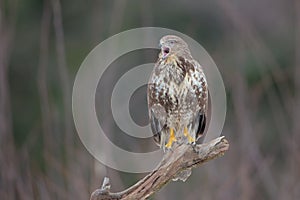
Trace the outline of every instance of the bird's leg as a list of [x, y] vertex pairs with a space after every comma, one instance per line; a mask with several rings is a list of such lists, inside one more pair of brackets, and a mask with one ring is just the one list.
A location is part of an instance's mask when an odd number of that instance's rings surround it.
[[184, 136], [188, 138], [188, 141], [190, 144], [195, 142], [195, 140], [189, 133], [187, 127], [185, 127], [184, 130]]
[[165, 147], [170, 148], [171, 148], [171, 147], [173, 143], [173, 142], [177, 141], [177, 140], [174, 133], [174, 129], [172, 128], [170, 128], [170, 134], [168, 143], [165, 145]]

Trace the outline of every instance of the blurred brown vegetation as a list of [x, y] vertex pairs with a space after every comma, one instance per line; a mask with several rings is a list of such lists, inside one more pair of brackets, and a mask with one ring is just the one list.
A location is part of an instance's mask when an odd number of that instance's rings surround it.
[[[228, 100], [228, 110], [223, 134], [227, 137], [231, 145], [229, 152], [222, 158], [211, 162], [196, 170], [186, 183], [171, 183], [151, 199], [208, 199], [300, 199], [300, 159], [299, 155], [300, 129], [300, 0], [290, 0], [218, 1], [168, 0], [148, 1], [130, 0], [99, 1], [57, 0], [0, 0], [0, 199], [88, 199], [91, 192], [100, 185], [104, 176], [110, 176], [114, 192], [127, 187], [144, 175], [123, 173], [107, 168], [94, 160], [81, 143], [74, 127], [71, 110], [71, 99], [72, 85], [76, 72], [86, 55], [100, 42], [112, 35], [124, 30], [144, 26], [164, 27], [177, 30], [190, 36], [202, 44], [214, 59], [224, 79]], [[139, 140], [131, 140], [133, 146]]]

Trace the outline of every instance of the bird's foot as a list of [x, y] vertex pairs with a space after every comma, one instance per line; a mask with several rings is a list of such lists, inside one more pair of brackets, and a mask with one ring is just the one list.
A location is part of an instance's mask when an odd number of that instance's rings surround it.
[[190, 144], [195, 143], [196, 142], [194, 138], [188, 133], [188, 130], [186, 126], [184, 129], [184, 136], [187, 137], [189, 145]]
[[177, 140], [174, 133], [174, 129], [172, 128], [170, 128], [170, 136], [168, 142], [165, 146], [167, 148], [171, 148], [174, 141], [175, 143]]

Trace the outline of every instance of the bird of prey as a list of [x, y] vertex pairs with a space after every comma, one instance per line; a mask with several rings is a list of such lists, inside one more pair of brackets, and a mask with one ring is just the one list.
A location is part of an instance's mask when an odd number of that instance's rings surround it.
[[160, 43], [161, 51], [157, 62], [155, 65], [148, 84], [147, 95], [149, 115], [150, 122], [155, 141], [164, 151], [171, 148], [174, 142], [190, 144], [194, 144], [204, 133], [206, 123], [208, 104], [208, 88], [206, 78], [200, 64], [193, 58], [186, 42], [178, 36], [172, 35], [168, 35], [160, 38]]

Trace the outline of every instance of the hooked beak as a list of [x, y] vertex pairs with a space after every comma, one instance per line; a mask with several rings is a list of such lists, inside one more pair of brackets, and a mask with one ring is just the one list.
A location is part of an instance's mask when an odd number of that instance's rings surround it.
[[162, 47], [162, 49], [161, 49], [164, 57], [168, 55], [170, 51], [171, 50], [167, 47]]
[[161, 43], [159, 45], [161, 49], [162, 58], [166, 58], [168, 56], [170, 52], [170, 48], [166, 46]]

